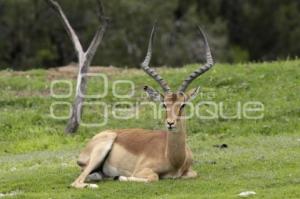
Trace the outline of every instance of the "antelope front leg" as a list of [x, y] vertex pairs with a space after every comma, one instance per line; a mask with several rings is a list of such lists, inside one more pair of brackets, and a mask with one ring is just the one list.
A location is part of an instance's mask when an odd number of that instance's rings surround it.
[[90, 173], [92, 171], [98, 166], [101, 161], [101, 159], [95, 157], [95, 156], [93, 157], [92, 157], [90, 161], [78, 178], [71, 184], [72, 187], [79, 188], [83, 188], [87, 187], [92, 188], [98, 188], [98, 185], [94, 184], [91, 184], [85, 183], [85, 181], [87, 177]]
[[120, 176], [119, 179], [121, 181], [126, 181], [143, 182], [149, 182], [158, 181], [159, 179], [159, 178], [158, 174], [153, 171], [152, 169], [146, 168], [142, 170], [134, 173], [132, 176], [128, 177], [124, 176]]
[[107, 134], [102, 134], [97, 137], [94, 141], [93, 145], [90, 147], [94, 147], [93, 148], [91, 152], [89, 160], [87, 164], [80, 175], [71, 185], [72, 186], [76, 188], [84, 188], [86, 187], [95, 188], [99, 187], [95, 184], [89, 184], [85, 183], [85, 181], [88, 175], [90, 175], [92, 171], [96, 169], [103, 161], [106, 156], [110, 150], [114, 140], [116, 138], [116, 134], [114, 133], [105, 133]]

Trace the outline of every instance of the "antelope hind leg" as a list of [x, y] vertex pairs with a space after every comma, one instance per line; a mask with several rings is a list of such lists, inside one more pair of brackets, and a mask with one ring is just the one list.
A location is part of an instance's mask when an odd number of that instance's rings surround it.
[[92, 173], [91, 173], [87, 176], [85, 181], [88, 182], [96, 182], [100, 181], [104, 179], [104, 176], [102, 172], [101, 171], [97, 171]]
[[197, 172], [195, 171], [191, 168], [189, 168], [181, 177], [182, 179], [186, 179], [195, 178], [198, 176]]
[[116, 133], [103, 133], [102, 135], [97, 137], [97, 141], [93, 143], [95, 143], [91, 152], [89, 160], [87, 164], [84, 168], [82, 172], [79, 176], [71, 185], [72, 187], [79, 188], [84, 188], [86, 187], [95, 188], [99, 187], [95, 184], [91, 184], [85, 183], [85, 181], [88, 175], [94, 170], [98, 167], [100, 166], [107, 154], [109, 152], [116, 137]]
[[146, 168], [134, 173], [132, 176], [128, 177], [124, 176], [120, 176], [119, 179], [121, 181], [126, 181], [143, 182], [149, 182], [158, 181], [159, 179], [159, 178], [158, 174], [153, 171], [153, 170], [149, 168]]

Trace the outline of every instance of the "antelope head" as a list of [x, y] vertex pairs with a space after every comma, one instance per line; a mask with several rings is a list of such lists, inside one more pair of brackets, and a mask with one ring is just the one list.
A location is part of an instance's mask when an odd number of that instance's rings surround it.
[[152, 54], [152, 50], [153, 36], [155, 32], [156, 26], [154, 26], [151, 33], [148, 46], [148, 50], [145, 59], [141, 65], [142, 69], [158, 83], [163, 89], [163, 93], [161, 93], [152, 88], [148, 86], [144, 86], [144, 90], [148, 95], [151, 100], [156, 101], [161, 103], [165, 109], [166, 113], [165, 124], [168, 130], [172, 130], [176, 129], [178, 122], [182, 117], [184, 108], [187, 102], [194, 98], [198, 94], [199, 87], [190, 90], [186, 92], [187, 88], [191, 82], [204, 73], [210, 69], [213, 65], [213, 61], [209, 45], [205, 34], [199, 26], [199, 31], [202, 36], [204, 40], [205, 49], [206, 53], [206, 63], [190, 74], [183, 82], [177, 91], [173, 92], [170, 88], [167, 83], [154, 69], [149, 67], [150, 62]]

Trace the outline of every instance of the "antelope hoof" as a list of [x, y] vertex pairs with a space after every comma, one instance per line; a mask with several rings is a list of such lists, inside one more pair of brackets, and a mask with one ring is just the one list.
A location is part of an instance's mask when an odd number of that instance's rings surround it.
[[128, 177], [124, 176], [119, 176], [119, 181], [128, 181]]
[[73, 182], [71, 185], [71, 187], [78, 188], [76, 189], [81, 189], [87, 187], [88, 184], [84, 183]]
[[98, 185], [96, 184], [88, 184], [88, 186], [86, 187], [93, 189], [99, 188], [98, 187]]
[[93, 184], [81, 183], [75, 182], [71, 184], [71, 187], [78, 188], [76, 189], [90, 188], [95, 189], [93, 188], [98, 188], [98, 185], [97, 184]]

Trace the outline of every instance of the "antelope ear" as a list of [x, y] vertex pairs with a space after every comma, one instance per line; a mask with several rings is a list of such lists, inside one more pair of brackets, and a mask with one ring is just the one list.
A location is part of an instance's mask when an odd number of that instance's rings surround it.
[[198, 95], [200, 88], [201, 87], [196, 87], [198, 88], [194, 88], [190, 90], [186, 93], [187, 97], [187, 100], [186, 101], [192, 100]]
[[144, 90], [147, 94], [149, 98], [153, 101], [159, 102], [163, 102], [164, 97], [163, 96], [163, 95], [159, 93], [159, 92], [148, 86], [144, 86]]

